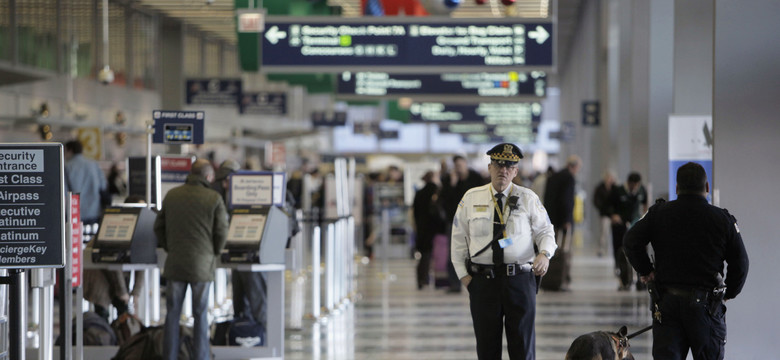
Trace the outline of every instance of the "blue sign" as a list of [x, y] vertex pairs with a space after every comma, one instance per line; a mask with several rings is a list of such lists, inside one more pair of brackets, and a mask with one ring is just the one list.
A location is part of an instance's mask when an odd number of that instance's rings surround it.
[[259, 115], [282, 116], [287, 114], [287, 94], [283, 92], [254, 92], [250, 93], [246, 92], [241, 96], [241, 100], [239, 103], [239, 113], [244, 114]]
[[475, 105], [450, 105], [439, 103], [414, 103], [410, 109], [410, 121], [415, 122], [460, 123], [483, 123], [489, 125], [530, 125], [541, 122], [542, 107], [540, 103], [483, 103]]
[[520, 72], [511, 71], [507, 72], [449, 73], [432, 75], [428, 74], [394, 74], [383, 72], [343, 72], [338, 78], [337, 90], [340, 97], [365, 97], [406, 96], [428, 95], [437, 96], [466, 95], [484, 97], [542, 97], [546, 96], [547, 77], [545, 71]]
[[202, 111], [177, 111], [153, 110], [154, 128], [155, 132], [153, 138], [153, 143], [176, 144], [202, 144], [204, 140], [204, 127], [205, 113]]
[[549, 69], [554, 66], [553, 57], [552, 22], [521, 23], [511, 18], [452, 20], [413, 18], [399, 18], [335, 19], [331, 17], [267, 17], [262, 44], [262, 70], [268, 72], [299, 72], [359, 71], [370, 70], [415, 73], [431, 73], [461, 71], [480, 71], [504, 69], [516, 71], [523, 68]]
[[191, 105], [208, 105], [231, 106], [235, 106], [239, 103], [239, 99], [242, 92], [242, 83], [241, 79], [191, 79], [186, 81], [186, 104]]

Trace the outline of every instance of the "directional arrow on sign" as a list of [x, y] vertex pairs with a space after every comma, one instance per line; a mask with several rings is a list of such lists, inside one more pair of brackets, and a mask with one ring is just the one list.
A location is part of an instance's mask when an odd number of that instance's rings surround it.
[[542, 44], [549, 38], [550, 34], [541, 26], [537, 25], [537, 26], [534, 31], [529, 31], [528, 33], [528, 37], [532, 39], [535, 39], [538, 44]]
[[279, 30], [278, 26], [272, 26], [267, 32], [266, 30], [265, 36], [266, 38], [271, 44], [276, 45], [280, 39], [283, 39], [287, 37], [287, 33]]

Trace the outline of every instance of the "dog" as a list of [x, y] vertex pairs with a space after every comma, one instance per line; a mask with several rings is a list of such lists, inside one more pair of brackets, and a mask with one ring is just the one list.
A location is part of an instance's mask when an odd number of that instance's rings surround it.
[[635, 360], [630, 351], [629, 338], [626, 326], [623, 326], [616, 332], [597, 331], [582, 335], [575, 339], [566, 353], [565, 360]]

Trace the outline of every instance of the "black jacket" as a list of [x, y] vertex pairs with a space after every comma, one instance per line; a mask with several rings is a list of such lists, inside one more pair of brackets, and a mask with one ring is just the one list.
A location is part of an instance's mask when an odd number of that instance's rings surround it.
[[426, 183], [426, 185], [415, 194], [413, 205], [413, 214], [416, 226], [416, 249], [420, 251], [428, 251], [432, 249], [433, 243], [433, 239], [436, 234], [443, 234], [446, 230], [446, 225], [443, 212], [435, 197], [438, 193], [438, 187], [432, 183]]
[[[697, 195], [680, 195], [677, 200], [652, 206], [644, 217], [635, 224], [627, 233], [624, 239], [626, 253], [632, 265], [640, 275], [646, 275], [655, 270], [655, 280], [661, 286], [671, 286], [691, 288], [711, 289], [718, 285], [715, 275], [724, 273], [724, 261], [729, 265], [725, 280], [727, 288], [725, 299], [735, 298], [741, 291], [747, 276], [749, 264], [748, 257], [735, 218], [726, 210], [708, 204], [704, 197]], [[651, 262], [645, 247], [648, 243], [652, 244], [655, 254], [655, 265]]]
[[573, 212], [575, 197], [575, 179], [571, 172], [566, 168], [552, 175], [547, 181], [544, 197], [544, 205], [550, 218], [551, 222], [556, 228], [564, 226], [567, 223], [573, 223]]

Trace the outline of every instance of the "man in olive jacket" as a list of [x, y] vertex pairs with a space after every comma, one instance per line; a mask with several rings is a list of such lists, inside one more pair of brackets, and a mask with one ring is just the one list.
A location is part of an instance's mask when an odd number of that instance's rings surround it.
[[225, 244], [228, 224], [228, 215], [224, 204], [220, 195], [209, 187], [214, 177], [214, 169], [206, 159], [200, 159], [194, 162], [185, 184], [170, 190], [163, 200], [162, 208], [157, 216], [154, 227], [160, 245], [168, 254], [164, 268], [163, 276], [167, 279], [166, 298], [167, 313], [164, 334], [164, 359], [176, 360], [179, 348], [179, 323], [185, 292], [189, 284], [192, 292], [192, 311], [195, 319], [194, 326], [194, 359], [210, 359], [209, 342], [209, 327], [206, 310], [208, 301], [209, 288], [214, 279], [214, 274], [218, 257]]

